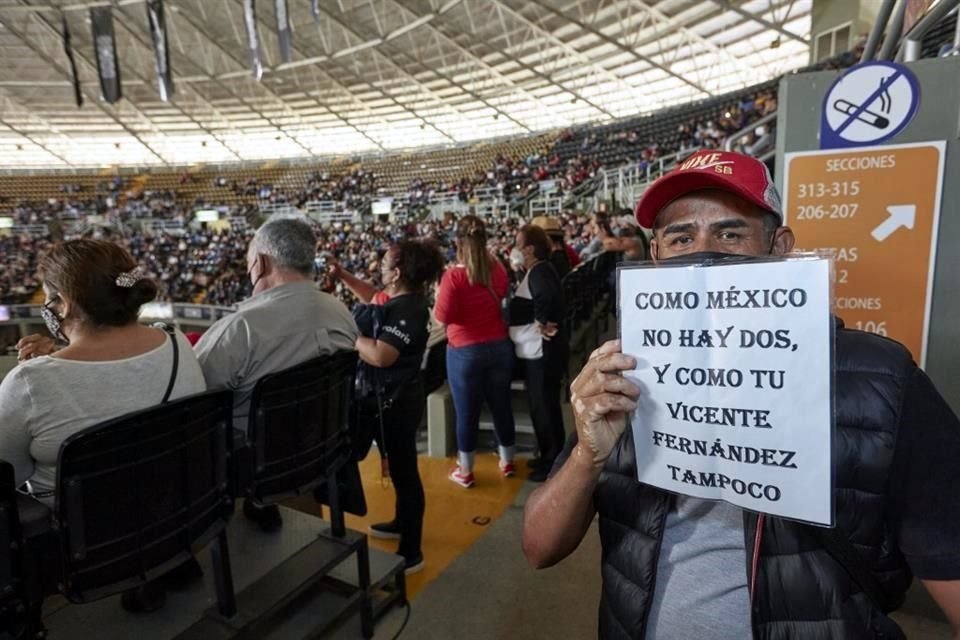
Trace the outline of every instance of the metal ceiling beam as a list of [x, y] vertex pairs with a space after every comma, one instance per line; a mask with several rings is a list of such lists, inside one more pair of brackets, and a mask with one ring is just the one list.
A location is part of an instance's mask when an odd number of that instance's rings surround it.
[[[226, 83], [218, 78], [211, 76], [214, 82], [232, 95], [244, 106], [276, 130], [281, 136], [285, 137], [310, 156], [314, 154], [313, 150], [303, 144], [289, 133], [280, 125], [247, 100]], [[239, 65], [244, 66], [221, 46], [212, 39], [189, 18], [185, 14], [184, 10], [170, 12], [179, 18], [183, 18], [185, 22], [206, 40], [220, 50], [224, 55]], [[293, 116], [299, 118], [298, 114], [293, 113], [285, 101], [263, 85], [259, 85], [273, 96], [279, 106]], [[184, 56], [194, 67], [204, 71], [197, 62], [188, 56]], [[179, 9], [179, 5], [170, 5]]]
[[570, 56], [576, 59], [586, 68], [592, 68], [596, 72], [629, 91], [634, 100], [635, 105], [640, 106], [636, 101], [634, 95], [636, 88], [631, 85], [623, 78], [599, 64], [588, 56], [576, 49], [553, 33], [531, 20], [502, 0], [492, 0], [491, 4], [499, 11], [505, 11], [528, 28], [535, 31], [545, 38], [553, 42]]
[[[453, 44], [455, 49], [466, 55], [502, 80], [534, 101], [544, 109], [550, 109], [541, 100], [532, 94], [523, 87], [515, 83], [479, 57], [462, 47], [436, 27], [429, 25], [429, 27], [436, 35]], [[555, 86], [563, 92], [567, 93], [589, 105], [600, 112], [610, 117], [615, 117], [610, 112], [586, 98], [581, 94], [559, 83], [549, 76], [538, 70], [534, 67], [517, 59], [513, 59], [516, 63], [529, 72]], [[405, 4], [403, 0], [390, 0], [395, 4], [402, 7], [413, 14], [417, 15], [415, 11]], [[428, 69], [446, 79], [446, 76], [442, 76], [435, 68]], [[459, 88], [463, 88], [458, 83], [448, 80]], [[506, 115], [501, 109], [494, 107], [499, 113]], [[416, 60], [422, 66], [426, 66], [422, 61]], [[490, 106], [488, 102], [484, 100], [484, 104]], [[451, 28], [449, 21], [446, 28]], [[457, 34], [463, 32], [456, 29]]]
[[[137, 133], [100, 102], [99, 96], [92, 94], [81, 86], [81, 90], [90, 102], [141, 145], [163, 165], [170, 166], [166, 159]], [[16, 37], [27, 47], [33, 51], [42, 60], [69, 80], [71, 76], [70, 72], [58, 62], [49, 56], [22, 31], [13, 27], [8, 20], [4, 23], [8, 31]], [[51, 25], [48, 21], [37, 13], [32, 13], [31, 18], [47, 31], [50, 35], [59, 41], [62, 37], [58, 30]], [[148, 118], [133, 105], [131, 105], [143, 119], [149, 122]], [[30, 6], [29, 0], [18, 0], [22, 6]]]
[[[573, 102], [581, 101], [608, 118], [615, 118], [615, 116], [605, 108], [585, 97], [581, 92], [571, 88], [553, 78], [551, 74], [539, 70], [532, 64], [524, 62], [521, 55], [515, 55], [509, 60], [524, 69], [533, 74], [535, 78], [546, 79], [548, 83], [558, 88], [562, 92], [570, 94], [573, 98]], [[511, 13], [515, 18], [523, 18], [522, 14], [515, 12], [503, 2], [494, 2], [491, 6], [497, 13], [504, 30], [504, 36], [507, 40], [508, 48], [513, 49], [503, 12]], [[541, 65], [546, 66], [543, 62], [544, 50], [539, 51]], [[524, 20], [523, 25], [529, 29], [533, 23]], [[473, 26], [472, 16], [467, 16], [470, 17], [471, 26]], [[564, 71], [572, 72], [568, 66]], [[578, 78], [571, 78], [571, 84]], [[551, 38], [558, 42], [563, 42], [556, 38]], [[631, 96], [634, 88], [630, 87]], [[562, 57], [556, 57], [557, 62]], [[602, 68], [599, 64], [595, 68]], [[551, 49], [550, 54], [555, 53]]]
[[[387, 0], [392, 4], [413, 16], [413, 20], [410, 24], [417, 26], [410, 28], [400, 27], [403, 31], [399, 35], [392, 37], [388, 34], [384, 39], [384, 45], [403, 34], [413, 38], [413, 30], [423, 27], [430, 31], [439, 45], [440, 38], [451, 44], [458, 54], [469, 59], [471, 63], [481, 67], [488, 73], [497, 79], [513, 88], [518, 88], [514, 82], [444, 35], [442, 31], [430, 24], [437, 14], [420, 15], [415, 11], [398, 0]], [[435, 75], [496, 112], [528, 133], [532, 132], [530, 127], [517, 119], [475, 91], [458, 82], [451, 76], [442, 72], [434, 66], [426, 64], [420, 57], [412, 55], [407, 47], [400, 47], [399, 55], [403, 55], [422, 70]], [[542, 109], [547, 107], [535, 97], [521, 88], [520, 90], [526, 98], [539, 104]], [[455, 6], [451, 2], [450, 7]]]
[[[741, 59], [731, 54], [728, 50], [680, 23], [650, 4], [645, 0], [629, 0], [636, 6], [647, 13], [652, 19], [657, 20], [668, 29], [684, 35], [703, 46], [710, 51], [722, 57], [746, 74], [748, 80], [754, 69]], [[642, 46], [652, 41], [651, 37], [638, 46]], [[653, 38], [658, 37], [655, 33]]]
[[[69, 167], [72, 163], [61, 155], [36, 138], [31, 134], [21, 129], [0, 115], [0, 124], [20, 136], [42, 149], [47, 153], [56, 158]], [[55, 132], [55, 128], [51, 124], [41, 117], [36, 115], [27, 107], [3, 90], [0, 100], [13, 104], [22, 109], [33, 119], [39, 121], [42, 126], [49, 128], [51, 132]], [[4, 113], [7, 111], [3, 109], [0, 113]], [[65, 137], [69, 144], [69, 138]]]
[[[685, 66], [695, 58], [686, 51], [709, 51], [717, 56], [710, 56], [712, 62], [686, 74], [689, 79], [712, 88], [720, 57], [747, 73], [753, 70], [744, 61], [712, 41], [722, 30], [700, 35], [698, 21], [715, 18], [725, 11], [735, 12], [743, 18], [736, 26], [742, 27], [750, 21], [804, 42], [802, 38], [785, 30], [785, 25], [795, 20], [787, 0], [771, 0], [761, 9], [745, 10], [743, 0], [716, 0], [693, 7], [692, 3], [683, 4], [687, 9], [674, 18], [651, 6], [654, 0], [611, 0], [612, 5], [600, 3], [604, 9], [593, 15], [581, 12], [579, 3], [556, 4], [562, 11], [543, 5], [557, 0], [538, 0], [536, 4], [580, 28], [594, 29], [591, 36], [579, 37], [570, 27], [558, 32], [572, 35], [559, 36], [539, 24], [553, 24], [546, 15], [528, 12], [521, 3], [508, 4], [509, 0], [476, 0], [471, 11], [467, 0], [448, 0], [441, 9], [432, 9], [425, 15], [418, 15], [417, 10], [428, 11], [426, 3], [421, 6], [413, 0], [384, 0], [375, 7], [372, 0], [367, 0], [379, 21], [375, 32], [373, 22], [351, 23], [348, 17], [341, 18], [350, 28], [334, 18], [330, 20], [334, 31], [325, 33], [334, 40], [330, 46], [302, 44], [301, 51], [314, 52], [324, 50], [336, 53], [274, 65], [266, 70], [273, 74], [304, 67], [305, 76], [298, 73], [288, 76], [286, 85], [276, 87], [253, 84], [243, 51], [230, 39], [218, 41], [219, 23], [211, 8], [209, 21], [201, 22], [197, 13], [198, 5], [180, 0], [183, 6], [174, 6], [178, 16], [185, 19], [192, 18], [201, 23], [200, 27], [190, 21], [180, 33], [194, 31], [186, 51], [182, 46], [177, 55], [185, 62], [173, 66], [193, 67], [204, 70], [204, 75], [177, 76], [178, 84], [189, 83], [183, 96], [196, 97], [197, 101], [170, 105], [171, 110], [156, 114], [144, 105], [154, 106], [146, 95], [132, 92], [141, 101], [139, 106], [131, 102], [128, 109], [108, 107], [94, 100], [96, 107], [128, 133], [133, 132], [122, 123], [126, 122], [149, 138], [154, 130], [162, 136], [166, 131], [155, 119], [157, 115], [170, 114], [176, 109], [206, 133], [217, 139], [213, 131], [231, 131], [230, 125], [241, 118], [259, 118], [305, 149], [294, 136], [294, 128], [311, 126], [313, 120], [324, 131], [335, 126], [338, 133], [343, 131], [337, 123], [325, 117], [308, 103], [315, 101], [319, 107], [382, 150], [383, 146], [363, 131], [368, 129], [363, 124], [353, 125], [348, 118], [354, 120], [369, 118], [387, 124], [382, 112], [395, 110], [390, 106], [369, 106], [357, 99], [357, 93], [366, 92], [368, 86], [421, 122], [430, 126], [449, 139], [453, 139], [416, 112], [426, 109], [432, 112], [434, 103], [442, 105], [445, 113], [471, 108], [474, 100], [529, 131], [528, 127], [509, 114], [536, 105], [543, 109], [543, 100], [560, 98], [546, 83], [590, 106], [606, 116], [613, 116], [609, 111], [585, 100], [579, 91], [590, 91], [591, 83], [604, 84], [623, 95], [629, 95], [635, 103], [643, 90], [642, 83], [631, 75], [629, 83], [616, 68], [607, 69], [613, 58], [626, 58], [621, 52], [630, 49], [635, 51], [629, 54], [635, 58], [641, 50], [646, 52], [646, 57], [659, 61], [660, 70], [677, 69], [682, 60]], [[135, 42], [136, 52], [153, 52], [141, 30], [140, 22], [119, 10], [127, 18], [120, 23]], [[59, 32], [55, 37], [39, 36], [30, 28], [24, 26], [22, 32], [31, 36], [36, 44], [31, 50], [41, 49], [51, 60], [61, 59], [54, 46], [59, 43]], [[494, 28], [501, 24], [511, 37], [503, 47], [500, 40], [484, 43], [484, 34], [495, 32], [482, 26], [471, 30], [466, 21], [493, 21]], [[661, 32], [657, 25], [686, 37], [669, 38], [686, 57], [680, 58], [670, 53], [671, 45], [667, 44], [656, 53], [651, 47]], [[34, 5], [27, 4], [28, 0], [17, 0], [25, 5], [0, 5], [0, 16], [6, 8], [16, 13], [61, 10], [48, 2], [41, 7], [42, 0], [33, 0]], [[139, 54], [131, 71], [148, 80], [139, 82], [133, 76], [124, 84], [152, 86], [152, 75], [148, 70], [147, 57]], [[220, 109], [232, 110], [221, 105], [219, 109], [212, 104], [223, 96], [216, 86], [237, 99], [249, 112], [236, 109], [237, 114], [225, 115]], [[341, 30], [350, 33], [362, 40], [360, 33], [386, 33], [382, 36], [366, 40], [355, 46], [350, 46], [352, 37], [341, 47]], [[14, 80], [0, 81], [0, 86], [26, 86], [27, 82], [21, 81], [15, 65], [5, 73]], [[143, 0], [98, 0], [96, 4], [109, 4], [117, 8]], [[438, 18], [459, 4], [463, 5], [466, 16], [450, 13], [441, 25]], [[98, 92], [96, 81], [84, 73], [88, 80], [84, 86], [84, 95]], [[421, 91], [391, 84], [373, 86], [377, 81], [403, 83], [405, 77]], [[261, 31], [274, 31], [270, 22], [270, 13], [265, 13], [259, 23]], [[593, 111], [579, 108], [566, 111], [578, 113], [577, 118], [593, 117]], [[316, 62], [335, 62], [334, 77]], [[365, 48], [373, 48], [372, 57], [350, 55]], [[225, 7], [235, 7], [234, 0], [226, 0], [215, 11], [224, 12]], [[13, 119], [22, 127], [33, 128], [33, 121]], [[72, 86], [68, 79], [45, 84], [67, 87]], [[395, 8], [409, 14], [401, 20], [390, 12]], [[619, 33], [615, 33], [616, 24], [607, 22], [619, 16], [622, 22]], [[133, 135], [137, 142], [159, 157], [139, 136]], [[323, 103], [331, 99], [343, 116]], [[703, 87], [685, 81], [699, 92], [708, 93]], [[64, 79], [70, 77], [59, 67], [53, 65]], [[649, 70], [646, 63], [639, 72], [641, 78]], [[328, 146], [322, 142], [309, 145], [319, 149]], [[568, 13], [581, 18], [582, 24], [570, 19]], [[462, 95], [446, 96], [455, 87]], [[590, 12], [595, 5], [589, 2], [583, 11]], [[462, 44], [461, 34], [470, 38], [470, 42]], [[335, 12], [334, 5], [328, 5], [326, 13]], [[80, 48], [87, 50], [89, 43], [79, 42]], [[265, 47], [265, 53], [272, 54], [274, 47]], [[299, 90], [285, 89], [292, 82]], [[247, 83], [231, 81], [242, 76]], [[434, 8], [444, 0], [428, 3]], [[76, 10], [81, 5], [69, 5], [67, 9]], [[487, 11], [499, 11], [501, 17], [492, 15]], [[290, 104], [291, 100], [303, 100], [296, 106]], [[313, 111], [316, 115], [304, 115], [303, 110]], [[546, 94], [547, 98], [538, 98], [534, 93]], [[95, 122], [107, 124], [107, 120], [98, 118]], [[430, 39], [424, 38], [425, 32], [434, 35]], [[218, 139], [231, 153], [238, 154]], [[370, 66], [370, 74], [363, 67], [364, 63]], [[220, 121], [227, 123], [224, 130], [220, 128]], [[39, 103], [30, 95], [29, 103]], [[92, 58], [83, 61], [90, 67]], [[434, 113], [430, 118], [440, 118], [440, 114]], [[229, 34], [229, 27], [224, 27], [224, 34]], [[206, 89], [208, 81], [216, 84]], [[531, 102], [521, 102], [523, 95]], [[28, 94], [24, 91], [18, 91], [25, 98]], [[231, 26], [236, 27], [236, 21], [231, 19]], [[147, 117], [144, 112], [152, 113], [154, 117]], [[627, 25], [636, 25], [634, 32]], [[533, 17], [527, 19], [521, 11]], [[206, 8], [207, 1], [198, 6]], [[264, 116], [268, 112], [274, 120]], [[727, 13], [727, 22], [733, 17]], [[307, 26], [305, 22], [294, 26]], [[608, 85], [605, 79], [616, 84]], [[379, 101], [374, 93], [372, 100]], [[629, 91], [619, 91], [621, 86]], [[392, 26], [402, 23], [397, 29]]]
[[801, 36], [784, 28], [782, 24], [778, 25], [762, 17], [761, 15], [750, 12], [737, 5], [729, 0], [710, 0], [715, 4], [725, 9], [733, 12], [748, 20], [753, 21], [765, 27], [782, 35], [797, 41], [809, 47], [811, 42]]
[[[208, 74], [208, 78], [231, 95], [252, 113], [271, 126], [276, 132], [285, 137], [309, 155], [315, 155], [314, 151], [299, 141], [260, 109], [245, 98], [227, 82], [216, 76]], [[222, 53], [222, 55], [236, 65], [244, 68], [241, 75], [246, 76], [249, 72], [245, 65], [211, 37], [202, 27], [198, 25], [190, 18], [186, 16], [184, 11], [180, 10], [175, 14], [181, 18], [205, 41], [209, 43]], [[271, 96], [277, 106], [287, 114], [302, 121], [300, 115], [294, 112], [282, 97], [263, 84], [258, 82], [258, 87]], [[190, 64], [200, 71], [205, 71], [198, 62], [189, 57], [186, 57]]]
[[142, 3], [144, 0], [94, 0], [87, 2], [65, 2], [62, 4], [56, 4], [13, 5], [0, 7], [4, 10], [15, 11], [20, 13], [69, 10], [72, 11], [82, 11], [93, 7], [102, 6], [112, 6], [116, 7], [125, 5]]
[[675, 72], [666, 66], [632, 48], [625, 45], [618, 40], [587, 24], [563, 12], [548, 5], [541, 0], [530, 0], [531, 3], [551, 13], [556, 16], [573, 24], [582, 30], [593, 35], [633, 57], [637, 60], [645, 63], [692, 87], [697, 90], [709, 96], [713, 94], [700, 84], [681, 74]]
[[[203, 27], [195, 22], [184, 8], [177, 4], [170, 5], [177, 8], [176, 15], [185, 22], [202, 38], [212, 46], [221, 52], [223, 56], [244, 69], [243, 74], [250, 74], [248, 66], [210, 36]], [[363, 130], [349, 122], [346, 116], [341, 115], [325, 104], [315, 96], [310, 96], [318, 105], [369, 141], [382, 151], [386, 150], [381, 143], [370, 136]], [[206, 74], [209, 79], [228, 91], [242, 102], [246, 104], [241, 96], [217, 76]], [[284, 98], [265, 85], [260, 84], [261, 88], [272, 96], [286, 109], [288, 113], [292, 113]], [[349, 90], [327, 74], [323, 74], [328, 77], [353, 99], [356, 99]], [[254, 108], [247, 105], [253, 112], [259, 115], [274, 126], [266, 117]], [[203, 70], [196, 61], [190, 60], [195, 68]], [[304, 93], [309, 96], [309, 92]]]
[[[389, 41], [398, 37], [433, 20], [465, 0], [449, 0], [443, 6], [435, 12], [423, 17], [420, 21], [405, 25], [388, 33], [381, 38], [372, 39], [353, 47], [348, 51], [339, 51], [331, 55], [310, 56], [288, 62], [284, 62], [271, 66], [263, 65], [263, 76], [274, 74], [296, 68], [316, 65], [322, 62], [327, 62], [340, 56], [367, 48], [378, 46], [382, 42]], [[248, 74], [249, 70], [233, 71], [217, 76], [221, 79], [228, 79]], [[338, 3], [342, 12], [346, 12], [342, 3]], [[0, 13], [4, 10], [4, 6], [0, 4]], [[292, 28], [296, 29], [299, 26], [294, 24]], [[206, 80], [210, 78], [204, 77], [199, 80]], [[332, 77], [331, 82], [336, 82]], [[141, 3], [144, 0], [136, 0]], [[177, 10], [182, 9], [178, 5]]]
[[[433, 24], [432, 20], [421, 24], [426, 28], [438, 39], [450, 46], [461, 55], [469, 59], [512, 89], [520, 93], [527, 99], [537, 103], [543, 109], [548, 109], [547, 105], [536, 96], [501, 72], [468, 49], [462, 46]], [[406, 0], [388, 0], [393, 4], [405, 10], [415, 18], [414, 23], [418, 22], [427, 16], [420, 16], [415, 9], [406, 4]], [[434, 18], [447, 12], [443, 11], [436, 14]], [[455, 3], [447, 3], [451, 8]], [[418, 57], [417, 62], [424, 64]]]
[[502, 116], [509, 120], [528, 133], [532, 132], [529, 126], [521, 122], [500, 108], [494, 105], [479, 94], [458, 83], [451, 77], [434, 67], [430, 67], [406, 53], [399, 53], [409, 59], [423, 71], [431, 73], [449, 83], [488, 107], [492, 109], [498, 114], [496, 117]]
[[[463, 113], [438, 96], [429, 88], [375, 47], [370, 47], [373, 52], [419, 87], [421, 91], [427, 94], [442, 107], [453, 110], [462, 117]], [[457, 141], [450, 133], [443, 130], [438, 126], [417, 113], [413, 109], [402, 103], [390, 94], [366, 80], [358, 77], [360, 81], [369, 85], [394, 104], [412, 115], [451, 142], [456, 143]], [[367, 42], [364, 37], [338, 19], [320, 4], [320, 13], [345, 32], [351, 34], [362, 41]], [[354, 72], [334, 57], [334, 62], [343, 69], [356, 77]], [[268, 24], [260, 24], [276, 38], [278, 37], [275, 29]], [[293, 44], [292, 51], [297, 55], [305, 55]]]

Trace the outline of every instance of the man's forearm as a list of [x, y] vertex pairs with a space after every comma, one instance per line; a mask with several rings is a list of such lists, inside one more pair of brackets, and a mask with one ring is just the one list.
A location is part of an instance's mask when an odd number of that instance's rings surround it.
[[528, 500], [525, 507], [523, 531], [523, 549], [529, 563], [536, 568], [545, 568], [557, 563], [575, 550], [585, 534], [594, 516], [593, 494], [600, 474], [600, 467], [594, 464], [590, 452], [577, 445], [561, 469], [546, 484], [535, 491]]

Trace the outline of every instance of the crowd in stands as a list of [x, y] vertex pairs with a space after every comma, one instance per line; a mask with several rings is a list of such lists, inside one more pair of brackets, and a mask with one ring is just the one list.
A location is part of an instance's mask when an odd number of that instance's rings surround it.
[[79, 191], [64, 191], [65, 197], [45, 200], [21, 200], [14, 202], [5, 214], [13, 218], [16, 225], [48, 224], [58, 222], [84, 220], [91, 216], [101, 216], [111, 223], [122, 223], [139, 218], [153, 218], [184, 221], [192, 206], [181, 203], [176, 192], [168, 190], [146, 191], [131, 191], [126, 192], [90, 193]]
[[[220, 282], [228, 280], [236, 268], [243, 274], [245, 247], [252, 232], [202, 230], [190, 231], [181, 236], [135, 232], [121, 234], [109, 229], [101, 227], [87, 230], [81, 237], [113, 241], [129, 251], [145, 271], [159, 286], [159, 300], [182, 302], [204, 301], [204, 293], [210, 289], [207, 301], [212, 304], [233, 304], [245, 296], [246, 291], [243, 287], [231, 288]], [[39, 286], [37, 263], [54, 243], [49, 237], [39, 238], [17, 235], [0, 239], [0, 304], [19, 304], [29, 302]]]
[[[197, 302], [227, 306], [235, 304], [249, 295], [250, 283], [245, 266], [245, 248], [252, 234], [252, 230], [212, 229], [188, 229], [182, 234], [157, 233], [94, 225], [65, 238], [82, 236], [113, 240], [127, 249], [159, 285], [159, 299], [180, 302]], [[451, 215], [442, 220], [364, 224], [335, 222], [327, 225], [314, 225], [318, 240], [316, 263], [318, 278], [322, 278], [327, 258], [335, 257], [345, 270], [358, 276], [375, 278], [379, 272], [380, 257], [390, 244], [408, 237], [434, 238], [448, 261], [455, 259], [454, 236], [457, 218]], [[37, 238], [25, 235], [0, 238], [0, 303], [27, 303], [38, 288], [37, 261], [53, 242], [49, 237]], [[507, 264], [521, 220], [511, 217], [500, 217], [490, 221], [488, 232], [490, 250]], [[566, 213], [558, 219], [571, 247], [579, 253], [592, 239], [587, 215]], [[38, 222], [53, 210], [49, 207], [21, 207], [18, 211]], [[339, 282], [326, 286], [350, 306], [356, 301], [351, 292]], [[164, 199], [157, 199], [144, 206], [176, 209], [175, 217], [185, 217], [186, 210]], [[133, 200], [118, 210], [125, 220], [134, 217], [141, 200]], [[513, 165], [504, 159], [504, 168]]]
[[[217, 282], [236, 265], [243, 269], [245, 249], [250, 233], [243, 232], [202, 230], [189, 232], [179, 237], [166, 234], [146, 235], [138, 233], [126, 238], [121, 242], [159, 284], [162, 297], [168, 300], [182, 302], [197, 302], [209, 286]], [[238, 301], [240, 297], [232, 299], [231, 303]]]
[[439, 195], [455, 195], [463, 203], [473, 202], [478, 193], [483, 190], [492, 190], [500, 197], [510, 202], [519, 202], [537, 192], [539, 182], [556, 178], [563, 172], [559, 156], [550, 153], [549, 148], [523, 156], [515, 156], [498, 154], [486, 171], [478, 171], [474, 176], [465, 176], [458, 180], [448, 182], [443, 180], [431, 181], [418, 177], [411, 181], [406, 193], [400, 196], [414, 206], [428, 203]]
[[230, 180], [220, 175], [214, 179], [213, 187], [228, 189], [236, 195], [253, 196], [262, 202], [291, 204], [300, 207], [311, 201], [334, 201], [343, 203], [347, 208], [358, 208], [377, 192], [377, 177], [375, 173], [358, 168], [344, 175], [333, 175], [328, 171], [314, 171], [300, 188], [292, 188], [263, 181], [252, 175], [241, 181]]
[[[634, 166], [643, 172], [662, 157], [703, 148], [719, 149], [730, 135], [746, 128], [752, 123], [777, 110], [776, 90], [772, 88], [746, 93], [727, 102], [721, 101], [693, 117], [684, 118], [676, 124], [675, 132], [665, 132], [650, 140], [648, 118], [639, 118], [634, 121], [609, 125], [603, 130], [588, 128], [577, 131], [568, 129], [560, 138], [560, 143], [566, 143], [566, 148], [575, 149], [566, 163], [567, 169], [560, 184], [562, 190], [572, 189], [583, 180], [595, 174], [602, 164], [606, 166]], [[740, 140], [737, 151], [759, 156], [772, 149], [771, 127], [762, 125]]]
[[39, 238], [19, 236], [0, 237], [0, 304], [19, 304], [28, 302], [40, 285], [37, 275], [38, 267], [38, 258], [48, 250], [51, 244], [49, 238]]
[[[565, 131], [560, 137], [558, 148], [546, 148], [524, 155], [498, 154], [486, 169], [452, 180], [433, 180], [423, 176], [414, 176], [405, 193], [388, 193], [380, 186], [377, 174], [357, 166], [339, 176], [329, 170], [315, 171], [301, 183], [277, 184], [253, 175], [228, 179], [222, 175], [215, 177], [206, 198], [186, 198], [175, 189], [148, 189], [118, 175], [89, 189], [70, 182], [61, 184], [59, 197], [41, 201], [16, 202], [11, 210], [16, 224], [48, 223], [63, 219], [76, 220], [94, 214], [119, 223], [139, 218], [154, 218], [184, 222], [193, 208], [219, 206], [217, 194], [250, 197], [261, 203], [288, 204], [300, 208], [310, 201], [333, 201], [348, 209], [359, 209], [374, 196], [393, 196], [413, 207], [425, 205], [441, 195], [454, 195], [463, 203], [475, 202], [479, 192], [492, 193], [512, 205], [519, 204], [539, 191], [541, 183], [550, 182], [561, 196], [595, 177], [603, 166], [633, 164], [642, 170], [664, 155], [703, 147], [718, 148], [726, 137], [776, 109], [776, 93], [771, 90], [746, 94], [732, 103], [718, 106], [715, 114], [686, 120], [678, 125], [676, 134], [660, 140], [646, 139], [641, 120], [624, 122], [605, 133], [589, 128]], [[769, 149], [772, 143], [770, 127], [759, 127], [756, 132], [741, 140], [738, 150], [756, 155]], [[176, 183], [183, 188], [194, 180], [189, 172], [184, 172]], [[577, 142], [572, 153], [562, 152], [563, 143]]]

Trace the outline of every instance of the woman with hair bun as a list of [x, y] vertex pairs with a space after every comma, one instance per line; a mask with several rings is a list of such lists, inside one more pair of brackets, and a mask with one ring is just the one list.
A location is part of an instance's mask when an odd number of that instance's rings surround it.
[[488, 252], [486, 227], [478, 216], [468, 215], [458, 221], [455, 236], [458, 264], [445, 272], [438, 290], [435, 312], [436, 318], [448, 328], [447, 373], [455, 410], [458, 447], [458, 464], [449, 475], [450, 480], [465, 488], [474, 486], [473, 468], [482, 402], [486, 402], [492, 414], [500, 457], [499, 468], [504, 477], [514, 476], [515, 426], [511, 403], [511, 384], [515, 352], [503, 316], [503, 302], [508, 292], [510, 279], [505, 267]]
[[[56, 484], [56, 463], [61, 444], [72, 434], [112, 418], [206, 390], [204, 377], [190, 344], [182, 334], [138, 324], [139, 307], [155, 298], [158, 289], [125, 249], [106, 241], [79, 239], [58, 244], [42, 259], [40, 268], [46, 300], [40, 311], [51, 334], [62, 347], [51, 354], [39, 339], [21, 341], [20, 364], [5, 377], [0, 385], [0, 458], [13, 464], [17, 485], [25, 484], [29, 494], [51, 506]], [[178, 363], [174, 371], [175, 349]]]

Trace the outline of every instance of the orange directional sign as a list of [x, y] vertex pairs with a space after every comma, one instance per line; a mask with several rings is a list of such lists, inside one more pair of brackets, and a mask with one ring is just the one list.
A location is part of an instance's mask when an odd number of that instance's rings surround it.
[[939, 141], [875, 147], [790, 153], [786, 155], [783, 191], [786, 222], [795, 230], [799, 250], [833, 250], [836, 256], [834, 294], [835, 312], [850, 327], [889, 336], [905, 344], [922, 366], [925, 356], [946, 144]]

